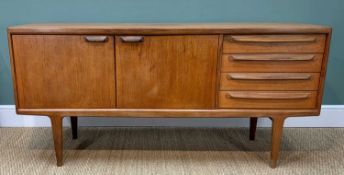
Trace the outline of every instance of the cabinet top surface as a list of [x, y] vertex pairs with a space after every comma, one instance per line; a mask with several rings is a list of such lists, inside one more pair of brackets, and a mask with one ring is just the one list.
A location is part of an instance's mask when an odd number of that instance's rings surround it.
[[146, 23], [114, 23], [100, 24], [96, 23], [92, 24], [82, 23], [84, 24], [70, 23], [55, 23], [51, 24], [45, 23], [40, 24], [28, 24], [8, 27], [8, 32], [12, 34], [41, 34], [45, 33], [54, 34], [226, 34], [267, 33], [275, 34], [292, 33], [331, 33], [331, 27], [325, 26], [305, 24], [259, 23], [178, 23], [174, 24], [170, 23], [154, 23], [150, 24]]

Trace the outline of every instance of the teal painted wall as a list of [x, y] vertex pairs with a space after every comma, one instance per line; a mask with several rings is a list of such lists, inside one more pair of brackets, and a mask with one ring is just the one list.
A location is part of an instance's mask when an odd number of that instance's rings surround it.
[[123, 1], [115, 0], [0, 0], [0, 104], [14, 104], [10, 71], [6, 29], [8, 26], [27, 23], [50, 22], [161, 22], [265, 22], [296, 22], [329, 25], [333, 27], [333, 37], [325, 91], [324, 104], [344, 104], [344, 0], [231, 0], [121, 0]]

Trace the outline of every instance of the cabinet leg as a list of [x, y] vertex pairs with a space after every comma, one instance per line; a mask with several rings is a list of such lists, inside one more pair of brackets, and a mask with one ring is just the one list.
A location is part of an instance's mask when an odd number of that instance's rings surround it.
[[271, 153], [271, 167], [274, 168], [277, 166], [277, 162], [279, 157], [280, 147], [282, 135], [284, 121], [286, 117], [278, 116], [276, 117], [272, 117], [272, 128]]
[[70, 117], [71, 121], [72, 135], [73, 139], [77, 139], [78, 137], [77, 128], [78, 130], [78, 120], [77, 116], [72, 116]]
[[249, 139], [251, 140], [255, 140], [255, 136], [256, 132], [257, 122], [258, 118], [256, 117], [251, 117], [250, 120], [250, 132]]
[[50, 118], [52, 127], [54, 143], [55, 151], [56, 156], [57, 166], [62, 166], [63, 164], [63, 138], [62, 127], [62, 123], [63, 117], [59, 115], [54, 115], [50, 116]]

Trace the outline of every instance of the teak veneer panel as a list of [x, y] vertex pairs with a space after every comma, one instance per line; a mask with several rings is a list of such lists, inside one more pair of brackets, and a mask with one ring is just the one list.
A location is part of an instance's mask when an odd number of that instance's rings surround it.
[[143, 35], [184, 34], [282, 34], [289, 33], [287, 34], [313, 33], [317, 33], [321, 34], [330, 32], [332, 28], [324, 26], [308, 24], [297, 24], [259, 23], [135, 23], [130, 23], [102, 24], [97, 23], [93, 24], [80, 24], [62, 23], [58, 24], [54, 23], [55, 24], [28, 24], [9, 27], [8, 31], [13, 34], [30, 34], [34, 33], [67, 34], [96, 34], [107, 35], [114, 34], [119, 35], [123, 34], [128, 35]]
[[227, 35], [224, 36], [223, 49], [223, 53], [323, 53], [325, 48], [326, 40], [326, 35]]
[[317, 91], [221, 91], [219, 95], [219, 107], [222, 108], [250, 109], [312, 109], [316, 108]]
[[223, 90], [317, 90], [319, 85], [320, 77], [320, 73], [222, 73], [221, 76], [220, 89]]
[[223, 54], [222, 59], [222, 65], [221, 72], [260, 72], [262, 73], [267, 72], [320, 72], [322, 64], [323, 54]]
[[112, 108], [116, 107], [115, 91], [114, 48], [113, 37], [108, 37], [107, 42], [95, 43], [85, 41], [85, 36], [73, 35], [12, 35], [13, 42], [14, 58], [17, 88], [18, 92], [18, 102], [17, 107], [22, 108]]
[[209, 109], [215, 107], [216, 73], [218, 42], [219, 36], [215, 35], [182, 35], [180, 36], [145, 36], [142, 42], [127, 43], [122, 41], [120, 36], [116, 36], [117, 90], [117, 102], [118, 108], [170, 108]]

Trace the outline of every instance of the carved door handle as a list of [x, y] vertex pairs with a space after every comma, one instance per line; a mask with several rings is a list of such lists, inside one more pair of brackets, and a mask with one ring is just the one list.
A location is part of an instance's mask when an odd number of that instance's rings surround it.
[[86, 41], [91, 42], [105, 42], [109, 39], [108, 38], [107, 36], [86, 36], [85, 39]]
[[142, 36], [121, 36], [120, 38], [122, 42], [127, 43], [133, 43], [142, 42], [144, 41], [144, 37]]

